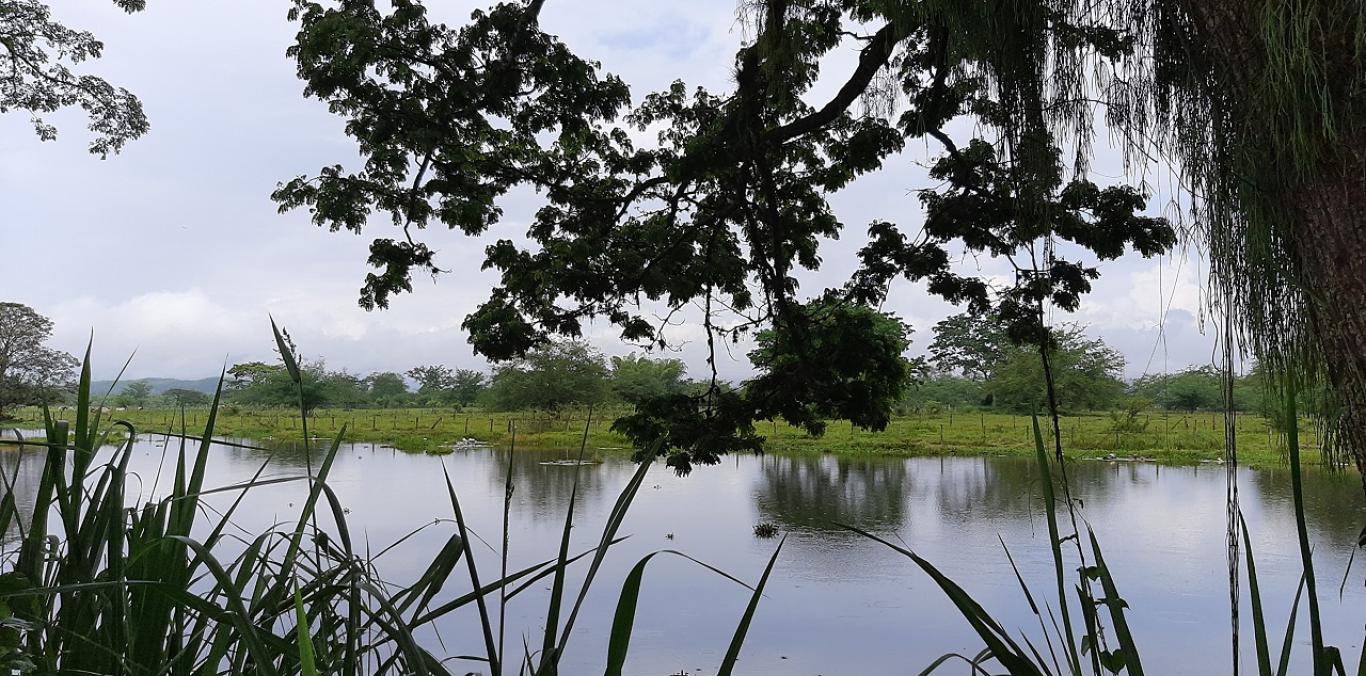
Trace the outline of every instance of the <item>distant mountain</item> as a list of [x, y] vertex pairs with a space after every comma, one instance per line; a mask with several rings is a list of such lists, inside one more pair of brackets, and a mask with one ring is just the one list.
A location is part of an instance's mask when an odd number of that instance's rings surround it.
[[[153, 395], [162, 394], [171, 389], [182, 389], [202, 392], [210, 395], [215, 391], [218, 381], [218, 377], [210, 377], [193, 380], [154, 377], [120, 381], [112, 392], [119, 395], [130, 382], [145, 382], [151, 385], [151, 391]], [[104, 380], [102, 381], [92, 381], [91, 388], [92, 395], [99, 396], [107, 392], [113, 381]]]

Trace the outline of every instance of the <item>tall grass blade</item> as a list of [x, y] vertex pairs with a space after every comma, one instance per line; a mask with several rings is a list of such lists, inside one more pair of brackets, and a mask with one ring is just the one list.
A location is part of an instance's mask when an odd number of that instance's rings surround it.
[[299, 648], [299, 655], [300, 671], [302, 676], [317, 676], [318, 672], [315, 661], [314, 650], [309, 628], [308, 619], [300, 593], [296, 587], [294, 599], [296, 614], [296, 631]]
[[[471, 545], [471, 539], [457, 495], [453, 487], [448, 471], [443, 467], [449, 497], [456, 519], [460, 537], [465, 546], [463, 554], [473, 589], [478, 590], [484, 588], [481, 584]], [[499, 676], [501, 672], [497, 647], [494, 637], [494, 633], [484, 595], [480, 594], [475, 599], [480, 619], [491, 676]]]
[[963, 589], [929, 562], [910, 550], [853, 526], [843, 525], [844, 528], [880, 543], [910, 559], [932, 578], [983, 641], [994, 659], [1013, 676], [1045, 676], [1044, 669], [1032, 663], [1021, 648], [986, 610]]
[[1142, 676], [1143, 672], [1137, 646], [1127, 622], [1124, 612], [1128, 605], [1120, 596], [1111, 572], [1104, 561], [1101, 549], [1094, 533], [1088, 527], [1088, 534], [1095, 559], [1094, 573], [1099, 579], [1105, 594], [1103, 601], [1109, 613], [1119, 646], [1112, 654], [1116, 654], [1130, 676]]
[[749, 585], [717, 568], [676, 550], [661, 550], [646, 555], [633, 567], [624, 582], [609, 635], [609, 648], [605, 675], [610, 676], [619, 676], [622, 672], [633, 631], [636, 612], [644, 574], [647, 564], [657, 555], [665, 554], [677, 556], [697, 564], [744, 587], [752, 589]]
[[[609, 515], [599, 543], [564, 627], [556, 647], [551, 655], [543, 655], [543, 668], [550, 667], [549, 674], [554, 674], [560, 657], [563, 653], [582, 605], [611, 544], [615, 540], [630, 505], [634, 500], [642, 483], [651, 465], [650, 461], [642, 461], [618, 497]], [[649, 457], [655, 457], [652, 453]]]
[[287, 339], [271, 316], [270, 320], [272, 331], [282, 360], [292, 381], [297, 385], [301, 383], [302, 379], [296, 356], [294, 354]]
[[918, 676], [928, 676], [947, 663], [951, 660], [960, 660], [968, 665], [970, 676], [992, 676], [981, 665], [983, 659], [989, 655], [989, 651], [984, 650], [975, 657], [970, 658], [958, 653], [949, 653], [941, 656], [935, 660], [925, 669], [919, 672]]
[[[1008, 548], [998, 533], [998, 538], [1007, 557], [1008, 561], [1025, 596], [1032, 613], [1036, 616], [1053, 664], [1058, 673], [1062, 672], [1052, 640], [1039, 607], [1036, 603], [1029, 587], [1025, 581]], [[1042, 665], [1046, 663], [1040, 655], [1036, 660]]]
[[1238, 516], [1246, 556], [1256, 655], [1259, 676], [1273, 676], [1269, 650], [1269, 638], [1266, 627], [1264, 612], [1256, 569], [1255, 556], [1246, 522], [1240, 509]]
[[1292, 606], [1282, 644], [1282, 648], [1278, 665], [1276, 676], [1287, 676], [1289, 668], [1290, 658], [1293, 646], [1293, 638], [1295, 631], [1297, 615], [1301, 597], [1306, 585], [1306, 576], [1302, 575], [1292, 602]]
[[741, 650], [766, 585], [787, 537], [783, 537], [770, 558], [742, 616], [718, 671], [718, 676], [731, 676], [738, 661]]
[[570, 538], [579, 482], [579, 474], [582, 464], [592, 420], [592, 409], [590, 408], [585, 424], [580, 451], [574, 467], [573, 480], [558, 552], [558, 560], [554, 573], [542, 645], [542, 661], [540, 671], [547, 676], [552, 676], [555, 672], [554, 660], [557, 656], [557, 648], [558, 632], [565, 588], [565, 576]]
[[1324, 646], [1311, 546], [1309, 540], [1305, 514], [1299, 440], [1295, 376], [1291, 375], [1286, 377], [1286, 442], [1289, 459], [1297, 533], [1308, 600], [1308, 607], [1313, 655], [1313, 668], [1315, 676], [1327, 676], [1329, 669]]
[[1080, 653], [1077, 646], [1067, 598], [1066, 576], [1061, 546], [1062, 541], [1059, 532], [1056, 508], [1056, 498], [1049, 458], [1045, 446], [1037, 414], [1031, 416], [1036, 454], [1036, 460], [1039, 470], [1055, 578], [1059, 612], [1062, 618], [1064, 639], [1066, 648], [1066, 658], [1072, 674], [1078, 676], [1082, 673]]

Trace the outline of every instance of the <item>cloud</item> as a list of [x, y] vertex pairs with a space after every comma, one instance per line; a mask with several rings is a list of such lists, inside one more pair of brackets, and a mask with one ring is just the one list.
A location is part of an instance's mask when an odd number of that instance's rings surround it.
[[1203, 280], [1197, 277], [1200, 273], [1199, 261], [1189, 256], [1181, 257], [1166, 257], [1149, 261], [1135, 259], [1126, 266], [1112, 265], [1101, 269], [1102, 277], [1094, 286], [1092, 294], [1085, 298], [1077, 316], [1083, 323], [1102, 328], [1124, 328], [1147, 331], [1162, 326], [1174, 311], [1180, 311], [1192, 317], [1201, 317], [1204, 309]]
[[157, 291], [139, 295], [120, 302], [109, 303], [92, 296], [82, 296], [39, 310], [59, 319], [54, 330], [53, 342], [62, 348], [79, 354], [87, 340], [92, 340], [93, 356], [101, 375], [110, 375], [131, 355], [138, 354], [129, 373], [137, 375], [201, 375], [214, 370], [227, 358], [251, 344], [251, 320], [241, 312], [215, 302], [201, 289], [182, 291]]

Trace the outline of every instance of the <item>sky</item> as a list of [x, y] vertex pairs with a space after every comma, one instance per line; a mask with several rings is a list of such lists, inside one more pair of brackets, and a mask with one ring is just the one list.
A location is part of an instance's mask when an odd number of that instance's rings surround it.
[[[392, 235], [383, 215], [361, 237], [312, 226], [305, 210], [281, 214], [268, 197], [279, 182], [335, 162], [355, 167], [357, 155], [340, 119], [306, 97], [285, 52], [294, 35], [285, 0], [152, 0], [144, 12], [127, 16], [108, 1], [51, 0], [53, 15], [69, 27], [92, 31], [107, 45], [102, 59], [78, 67], [137, 93], [146, 108], [152, 131], [105, 161], [87, 154], [84, 119], [74, 111], [49, 117], [61, 129], [57, 141], [39, 142], [25, 114], [0, 114], [0, 299], [24, 303], [56, 322], [52, 345], [79, 355], [93, 334], [94, 375], [111, 378], [132, 354], [125, 377], [203, 377], [239, 361], [274, 359], [269, 316], [288, 329], [304, 355], [359, 374], [437, 363], [462, 368], [488, 368], [467, 343], [459, 324], [486, 296], [496, 277], [480, 271], [484, 243], [444, 229], [424, 232], [448, 275], [414, 278], [414, 293], [396, 297], [388, 310], [366, 312], [356, 302], [370, 239]], [[733, 0], [700, 0], [666, 3], [650, 0], [562, 0], [546, 4], [541, 27], [628, 82], [636, 100], [677, 80], [728, 92], [734, 51], [746, 35]], [[1101, 266], [1102, 276], [1078, 312], [1051, 320], [1080, 322], [1126, 357], [1126, 378], [1211, 363], [1214, 358], [1214, 329], [1201, 320], [1205, 271], [1197, 252], [1185, 248], [1156, 260], [1131, 255]], [[912, 233], [923, 216], [915, 192], [933, 185], [923, 168], [939, 149], [917, 144], [830, 198], [845, 235], [822, 246], [823, 269], [802, 276], [803, 289], [813, 294], [847, 280], [868, 222], [889, 219]], [[912, 354], [924, 353], [935, 322], [957, 311], [917, 285], [902, 281], [883, 307], [914, 327]], [[490, 236], [519, 237], [538, 205], [534, 193], [516, 192], [504, 202], [506, 217]], [[1128, 180], [1118, 151], [1100, 134], [1092, 178], [1100, 183]], [[698, 376], [706, 370], [698, 327], [672, 328], [679, 358]], [[856, 57], [851, 47], [828, 59], [812, 101], [831, 94]], [[588, 327], [587, 339], [608, 354], [633, 352], [604, 321]], [[457, 25], [483, 2], [429, 2], [436, 17]], [[1154, 214], [1172, 199], [1170, 171], [1148, 174]], [[722, 377], [743, 378], [749, 368], [742, 347], [718, 358]], [[961, 266], [989, 275], [1005, 273], [994, 261], [965, 259]]]

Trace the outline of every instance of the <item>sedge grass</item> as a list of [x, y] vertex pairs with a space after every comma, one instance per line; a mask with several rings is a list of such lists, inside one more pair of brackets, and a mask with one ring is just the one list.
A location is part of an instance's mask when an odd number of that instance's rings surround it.
[[[455, 661], [479, 662], [478, 670], [496, 676], [506, 673], [557, 674], [589, 590], [609, 549], [623, 539], [618, 532], [650, 465], [642, 462], [619, 497], [595, 547], [574, 554], [568, 546], [572, 504], [565, 517], [566, 537], [556, 558], [510, 572], [504, 559], [495, 580], [483, 578], [471, 542], [476, 541], [448, 479], [455, 530], [417, 579], [405, 584], [381, 578], [376, 561], [355, 547], [344, 508], [326, 481], [345, 433], [344, 427], [322, 448], [322, 461], [302, 476], [262, 478], [268, 459], [249, 482], [207, 489], [206, 470], [220, 427], [222, 385], [203, 415], [203, 429], [191, 435], [182, 423], [177, 439], [169, 492], [163, 497], [128, 500], [124, 488], [138, 427], [129, 421], [105, 422], [90, 394], [89, 350], [81, 370], [74, 422], [44, 412], [44, 440], [0, 441], [4, 445], [42, 448], [45, 462], [32, 511], [22, 519], [10, 482], [0, 505], [0, 532], [19, 532], [18, 553], [0, 557], [0, 672], [152, 675], [247, 674], [445, 674], [469, 672]], [[291, 482], [307, 485], [307, 497], [287, 529], [270, 528], [247, 539], [235, 535], [234, 513], [255, 488]], [[533, 653], [527, 640], [520, 656], [505, 652], [503, 617], [508, 602], [553, 575], [553, 589], [540, 652]], [[485, 654], [452, 658], [437, 655], [417, 637], [456, 612], [476, 612]], [[769, 562], [723, 663], [733, 665], [774, 561]], [[630, 626], [613, 626], [614, 660], [624, 659]], [[567, 583], [566, 570], [585, 561], [589, 569], [576, 592]], [[277, 330], [283, 360], [296, 372], [288, 343]], [[230, 495], [231, 503], [216, 513], [204, 500]], [[639, 574], [622, 586], [624, 595], [641, 582]], [[117, 437], [119, 444], [101, 457], [100, 450]], [[740, 581], [704, 563], [704, 569]]]

